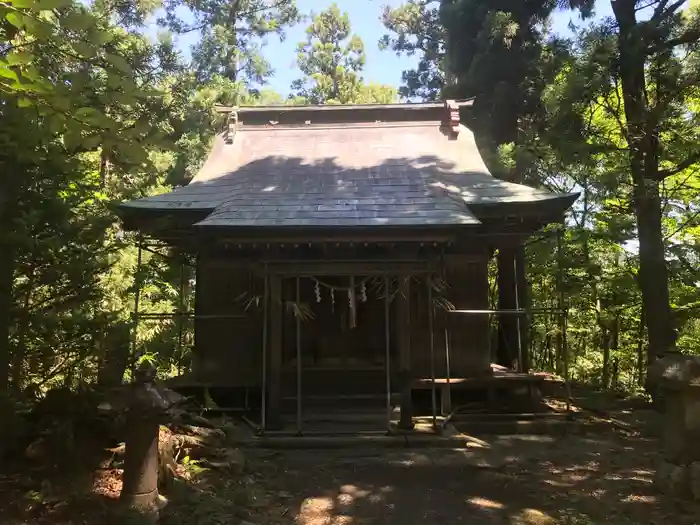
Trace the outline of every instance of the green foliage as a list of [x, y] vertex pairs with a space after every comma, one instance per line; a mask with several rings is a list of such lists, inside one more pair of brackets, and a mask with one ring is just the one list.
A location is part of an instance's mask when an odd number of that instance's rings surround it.
[[[557, 248], [553, 239], [536, 242], [528, 248], [530, 297], [534, 307], [557, 307], [556, 293], [563, 287], [569, 305], [568, 344], [570, 365], [574, 378], [600, 385], [632, 390], [644, 382], [647, 355], [659, 355], [647, 347], [653, 331], [666, 330], [656, 322], [663, 316], [664, 295], [644, 287], [644, 274], [664, 283], [663, 272], [643, 270], [659, 245], [652, 246], [637, 225], [656, 212], [637, 196], [642, 185], [648, 190], [659, 186], [658, 212], [661, 216], [661, 258], [666, 260], [674, 327], [679, 330], [679, 346], [682, 351], [697, 350], [697, 240], [697, 106], [698, 58], [696, 20], [678, 5], [651, 1], [652, 19], [636, 21], [634, 31], [643, 36], [642, 91], [647, 106], [629, 113], [629, 75], [622, 74], [631, 58], [620, 35], [620, 23], [604, 19], [578, 29], [567, 46], [551, 37], [544, 23], [556, 6], [554, 2], [535, 2], [522, 5], [474, 0], [443, 0], [441, 15], [445, 27], [449, 69], [457, 82], [446, 89], [450, 96], [477, 96], [473, 125], [480, 133], [485, 156], [495, 173], [563, 192], [578, 191], [582, 195], [567, 220], [570, 229], [563, 242], [563, 284], [556, 281]], [[562, 336], [556, 316], [532, 316], [530, 329], [535, 367], [561, 371], [563, 356], [559, 354]], [[634, 151], [647, 150], [646, 177], [635, 175]], [[570, 6], [590, 15], [590, 2]], [[633, 1], [615, 3], [634, 13]]]
[[404, 84], [400, 89], [400, 94], [408, 99], [418, 98], [425, 101], [438, 100], [446, 80], [445, 30], [440, 21], [439, 14], [440, 0], [409, 0], [396, 8], [384, 5], [381, 17], [382, 22], [389, 32], [381, 37], [379, 44], [380, 49], [390, 49], [398, 55], [419, 56], [419, 62], [415, 69], [404, 71], [402, 77]]
[[341, 12], [337, 5], [333, 4], [326, 10], [315, 16], [311, 24], [306, 30], [307, 40], [297, 46], [298, 55], [297, 64], [305, 77], [296, 81], [291, 85], [295, 96], [302, 98], [312, 104], [379, 103], [391, 103], [396, 97], [396, 91], [389, 86], [365, 85], [360, 75], [365, 63], [364, 45], [359, 36], [352, 34], [348, 14]]
[[[174, 32], [184, 34], [194, 32], [200, 33], [200, 40], [192, 49], [193, 58], [198, 80], [203, 81], [209, 80], [217, 75], [234, 82], [242, 82], [249, 87], [263, 83], [274, 73], [269, 63], [262, 54], [265, 38], [273, 33], [284, 39], [284, 28], [299, 21], [299, 14], [294, 0], [284, 0], [272, 2], [265, 0], [241, 0], [233, 2], [226, 0], [165, 0], [164, 5], [166, 16], [159, 22]], [[182, 12], [189, 14], [188, 21], [183, 20]]]
[[[117, 201], [165, 192], [190, 180], [204, 161], [220, 122], [213, 105], [387, 103], [397, 100], [397, 90], [362, 79], [366, 56], [363, 42], [352, 31], [348, 17], [335, 5], [313, 17], [297, 53], [301, 74], [288, 97], [263, 87], [274, 72], [263, 51], [267, 37], [284, 38], [286, 28], [301, 20], [294, 1], [167, 0], [158, 38], [147, 37], [147, 23], [161, 6], [152, 0], [83, 3], [67, 0], [12, 0], [0, 4], [0, 218], [5, 226], [0, 233], [0, 392], [8, 376], [17, 396], [34, 397], [55, 386], [73, 387], [82, 382], [118, 383], [133, 363], [142, 358], [154, 362], [163, 377], [187, 369], [193, 341], [191, 321], [141, 319], [134, 334], [134, 277], [140, 282], [139, 311], [144, 314], [192, 310], [194, 274], [179, 254], [164, 246], [143, 253], [139, 268], [135, 237], [122, 231], [111, 209]], [[417, 68], [404, 73], [401, 95], [411, 99], [477, 96], [470, 124], [476, 129], [484, 156], [495, 174], [561, 192], [580, 192], [563, 239], [561, 283], [557, 274], [558, 249], [554, 236], [531, 242], [527, 249], [530, 301], [534, 307], [557, 308], [560, 288], [568, 299], [568, 356], [573, 377], [602, 386], [634, 390], [644, 379], [650, 316], [642, 285], [647, 248], [639, 240], [639, 169], [631, 153], [641, 146], [654, 154], [643, 159], [655, 181], [647, 184], [653, 196], [658, 194], [662, 250], [668, 272], [669, 301], [681, 350], [700, 353], [700, 260], [699, 97], [698, 10], [661, 2], [649, 3], [650, 18], [635, 20], [634, 28], [642, 43], [642, 107], [630, 113], [629, 80], [622, 72], [630, 60], [620, 36], [620, 22], [585, 21], [565, 43], [551, 35], [547, 21], [556, 8], [576, 9], [590, 16], [593, 2], [449, 0], [407, 0], [403, 5], [378, 12], [388, 32], [378, 44], [386, 50], [419, 57]], [[531, 318], [532, 361], [535, 368], [562, 372], [562, 334], [556, 315], [542, 315]], [[188, 65], [174, 47], [172, 34], [199, 34]]]

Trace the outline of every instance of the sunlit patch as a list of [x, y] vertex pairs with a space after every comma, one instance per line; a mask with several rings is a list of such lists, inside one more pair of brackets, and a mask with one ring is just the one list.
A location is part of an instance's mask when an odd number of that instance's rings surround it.
[[510, 525], [557, 525], [558, 521], [549, 515], [535, 509], [524, 509], [510, 518]]
[[658, 503], [658, 499], [654, 496], [634, 494], [632, 494], [622, 499], [622, 502], [627, 503], [639, 503], [654, 504]]
[[565, 475], [564, 474], [564, 478], [569, 481], [574, 482], [580, 482], [588, 480], [591, 476], [587, 474], [574, 473], [570, 473]]
[[405, 466], [409, 466], [428, 465], [432, 463], [431, 459], [427, 455], [419, 453], [411, 453], [405, 458], [397, 460], [390, 462], [395, 465]]
[[593, 498], [599, 499], [603, 497], [607, 492], [605, 489], [597, 489], [590, 492], [590, 496], [595, 497]]
[[266, 192], [271, 192], [276, 190], [277, 188], [277, 186], [273, 186], [268, 186], [266, 187], [261, 191]]
[[503, 509], [506, 507], [502, 503], [492, 500], [480, 497], [472, 497], [467, 500], [467, 502], [475, 506], [481, 507], [481, 508], [497, 510]]
[[338, 515], [338, 510], [332, 498], [322, 497], [324, 498], [309, 498], [305, 499], [300, 508], [300, 512], [295, 521], [301, 525], [350, 525], [355, 523], [354, 517], [345, 515]]
[[356, 499], [361, 498], [367, 497], [370, 493], [370, 491], [359, 488], [353, 485], [344, 485], [339, 489], [339, 493], [349, 495]]
[[548, 480], [544, 480], [544, 484], [549, 485], [554, 487], [565, 488], [571, 487], [574, 485], [572, 484], [550, 479], [546, 479]]
[[624, 477], [618, 474], [606, 474], [603, 478], [604, 480], [611, 481], [621, 481], [625, 479]]
[[319, 513], [323, 512], [326, 513], [332, 511], [334, 508], [334, 501], [330, 498], [325, 497], [323, 498], [308, 498], [304, 500], [301, 506], [301, 510], [302, 514], [306, 514], [308, 512], [314, 513]]
[[341, 506], [348, 506], [352, 505], [355, 500], [354, 496], [353, 496], [349, 494], [345, 494], [341, 493], [336, 497], [337, 503]]

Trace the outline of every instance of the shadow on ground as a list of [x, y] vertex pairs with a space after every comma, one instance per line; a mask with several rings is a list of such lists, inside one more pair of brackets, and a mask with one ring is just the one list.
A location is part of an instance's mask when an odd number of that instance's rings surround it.
[[698, 522], [700, 505], [668, 500], [658, 495], [652, 484], [657, 441], [636, 436], [607, 435], [592, 438], [574, 437], [555, 438], [542, 436], [504, 437], [485, 441], [482, 448], [378, 451], [287, 451], [257, 458], [258, 464], [264, 466], [260, 476], [267, 487], [267, 499], [261, 505], [257, 523], [295, 523], [303, 525], [357, 525], [380, 524], [422, 525], [468, 523], [527, 525], [653, 523], [693, 524]]

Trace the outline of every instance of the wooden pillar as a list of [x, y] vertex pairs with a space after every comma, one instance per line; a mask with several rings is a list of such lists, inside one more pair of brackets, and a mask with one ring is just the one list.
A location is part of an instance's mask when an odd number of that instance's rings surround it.
[[283, 315], [282, 292], [282, 278], [278, 275], [270, 275], [269, 331], [269, 347], [270, 351], [269, 358], [268, 394], [267, 413], [267, 428], [272, 429], [278, 429], [282, 427], [281, 412], [281, 392], [283, 345]]
[[[515, 309], [516, 305], [515, 289], [516, 285], [514, 269], [515, 251], [513, 247], [501, 246], [498, 251], [497, 258], [498, 310], [510, 310]], [[497, 363], [508, 368], [512, 368], [518, 356], [517, 341], [517, 328], [516, 317], [512, 315], [497, 315], [498, 329]]]
[[401, 275], [399, 279], [399, 285], [397, 297], [397, 341], [399, 353], [399, 373], [401, 393], [401, 406], [399, 428], [404, 429], [413, 429], [412, 410], [412, 398], [411, 349], [410, 318], [410, 276], [406, 275]]
[[[525, 259], [524, 246], [520, 245], [500, 246], [497, 256], [498, 272], [498, 309], [504, 310], [523, 309], [527, 308], [527, 282], [525, 276]], [[499, 335], [498, 339], [497, 358], [498, 364], [511, 368], [516, 362], [519, 369], [527, 371], [529, 367], [527, 316], [521, 316], [519, 324], [516, 315], [498, 315]], [[522, 354], [522, 363], [519, 362], [521, 356], [518, 354]]]
[[[477, 376], [490, 373], [490, 359], [489, 320], [487, 315], [463, 313], [445, 313], [444, 317], [449, 339], [450, 355], [450, 371], [453, 378]], [[481, 310], [488, 309], [488, 266], [487, 253], [484, 251], [478, 254], [445, 256], [445, 276], [449, 285], [448, 298], [457, 310]]]

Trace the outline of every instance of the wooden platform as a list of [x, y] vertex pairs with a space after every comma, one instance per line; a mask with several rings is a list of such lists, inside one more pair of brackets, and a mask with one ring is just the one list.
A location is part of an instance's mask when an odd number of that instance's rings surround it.
[[544, 374], [519, 373], [503, 370], [499, 367], [490, 373], [472, 377], [463, 377], [449, 378], [443, 377], [414, 379], [412, 383], [412, 390], [429, 390], [433, 388], [433, 382], [440, 395], [440, 413], [445, 416], [452, 412], [451, 392], [465, 390], [486, 390], [490, 405], [496, 405], [496, 390], [526, 388], [530, 397], [535, 400], [544, 382], [555, 380], [551, 376]]

